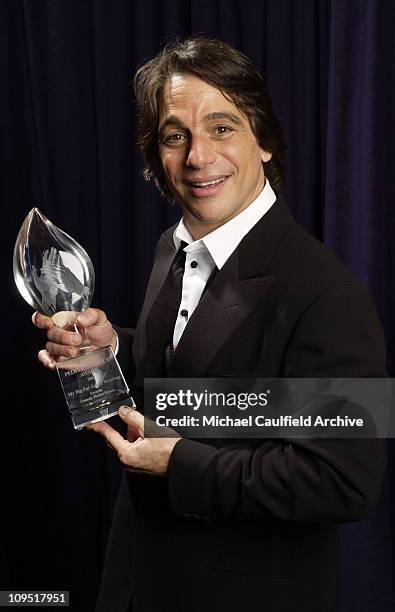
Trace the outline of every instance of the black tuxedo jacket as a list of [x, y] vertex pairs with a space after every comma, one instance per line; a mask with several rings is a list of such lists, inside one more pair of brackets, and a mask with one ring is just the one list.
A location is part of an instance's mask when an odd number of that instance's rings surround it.
[[[132, 598], [134, 612], [290, 612], [332, 612], [336, 610], [338, 571], [338, 522], [363, 519], [378, 498], [384, 466], [384, 448], [381, 440], [283, 439], [200, 441], [183, 439], [174, 448], [166, 478], [153, 478], [129, 473], [125, 474], [115, 512], [97, 608], [98, 612], [125, 612]], [[295, 222], [284, 203], [278, 199], [268, 213], [254, 226], [211, 283], [189, 321], [175, 353], [172, 368], [173, 377], [385, 377], [385, 349], [380, 323], [365, 290], [339, 260]], [[171, 228], [162, 235], [158, 243], [152, 272], [133, 344], [131, 335], [120, 329], [121, 343], [119, 358], [138, 395], [145, 376], [154, 374], [147, 344], [147, 318], [163, 284], [175, 254]]]

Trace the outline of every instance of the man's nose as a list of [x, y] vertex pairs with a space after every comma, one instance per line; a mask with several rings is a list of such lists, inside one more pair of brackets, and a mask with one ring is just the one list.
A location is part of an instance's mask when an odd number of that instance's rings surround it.
[[199, 168], [203, 168], [215, 161], [215, 145], [208, 137], [196, 136], [191, 138], [188, 152], [187, 154], [186, 165], [190, 167]]

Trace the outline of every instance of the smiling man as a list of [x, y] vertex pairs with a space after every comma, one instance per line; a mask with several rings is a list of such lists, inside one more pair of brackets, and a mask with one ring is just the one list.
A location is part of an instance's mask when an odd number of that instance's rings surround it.
[[[146, 166], [145, 173], [167, 199], [180, 203], [181, 221], [162, 235], [158, 243], [146, 297], [135, 333], [118, 329], [119, 358], [138, 404], [138, 410], [121, 409], [120, 414], [129, 427], [126, 440], [107, 423], [91, 425], [117, 452], [126, 470], [116, 508], [97, 607], [99, 612], [290, 612], [336, 612], [340, 522], [364, 519], [378, 498], [384, 463], [383, 446], [379, 440], [307, 439], [198, 440], [170, 438], [143, 438], [142, 393], [144, 378], [170, 376], [177, 378], [229, 377], [384, 377], [385, 350], [380, 324], [365, 290], [340, 261], [296, 223], [279, 194], [283, 179], [284, 139], [263, 79], [247, 57], [221, 41], [196, 37], [170, 45], [136, 72], [135, 88], [139, 114], [139, 143]], [[51, 320], [37, 313], [33, 319], [37, 326], [47, 330], [48, 343], [38, 358], [51, 369], [60, 358], [74, 355], [81, 340], [76, 333], [56, 328]], [[116, 332], [102, 311], [90, 309], [77, 318], [86, 328], [92, 346], [118, 345]]]
[[194, 239], [199, 239], [229, 221], [248, 207], [260, 195], [265, 183], [263, 164], [271, 159], [271, 153], [263, 150], [259, 145], [246, 116], [242, 114], [231, 100], [227, 99], [219, 89], [196, 77], [186, 74], [173, 74], [164, 88], [159, 127], [160, 155], [168, 186], [176, 200], [182, 204], [185, 223]]

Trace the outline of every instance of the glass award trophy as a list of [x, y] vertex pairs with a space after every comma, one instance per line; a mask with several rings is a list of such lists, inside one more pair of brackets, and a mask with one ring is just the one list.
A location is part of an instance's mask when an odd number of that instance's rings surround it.
[[74, 427], [80, 429], [91, 423], [103, 420], [117, 413], [121, 405], [134, 406], [134, 402], [111, 346], [98, 349], [90, 347], [83, 328], [78, 327], [76, 320], [79, 313], [90, 307], [93, 294], [95, 278], [93, 265], [86, 251], [72, 238], [49, 221], [37, 208], [33, 208], [24, 221], [19, 232], [14, 249], [13, 266], [15, 282], [19, 291], [25, 300], [36, 310], [52, 318], [55, 324], [59, 327], [75, 331], [82, 335], [82, 343], [76, 357], [59, 361], [57, 369]]

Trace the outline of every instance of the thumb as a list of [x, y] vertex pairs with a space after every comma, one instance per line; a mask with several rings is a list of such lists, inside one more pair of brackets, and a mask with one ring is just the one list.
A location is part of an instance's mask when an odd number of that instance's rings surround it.
[[107, 317], [104, 311], [94, 308], [90, 308], [85, 311], [79, 314], [76, 320], [81, 326], [86, 327], [103, 325], [107, 323], [108, 321]]
[[119, 410], [119, 415], [124, 422], [135, 432], [141, 437], [144, 438], [144, 417], [141, 413], [134, 409], [128, 406], [121, 406]]

